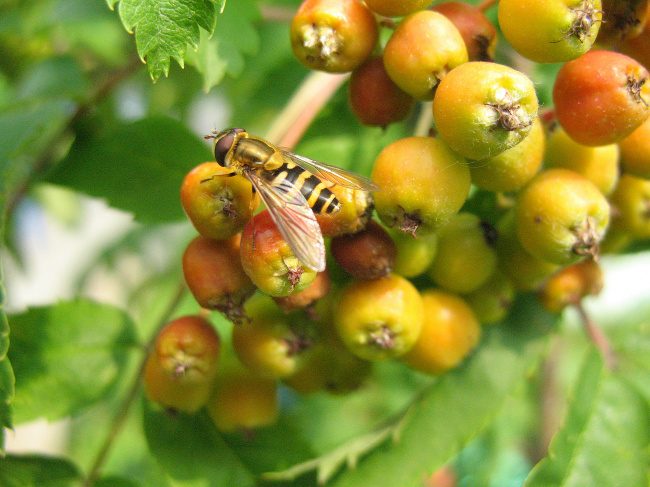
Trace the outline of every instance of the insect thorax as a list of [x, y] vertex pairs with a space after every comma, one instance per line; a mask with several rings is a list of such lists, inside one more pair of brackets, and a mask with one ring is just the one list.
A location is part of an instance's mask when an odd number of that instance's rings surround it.
[[242, 138], [233, 149], [232, 156], [232, 160], [238, 161], [240, 165], [245, 165], [255, 169], [259, 169], [272, 170], [282, 165], [282, 159], [274, 148], [263, 140], [254, 138]]

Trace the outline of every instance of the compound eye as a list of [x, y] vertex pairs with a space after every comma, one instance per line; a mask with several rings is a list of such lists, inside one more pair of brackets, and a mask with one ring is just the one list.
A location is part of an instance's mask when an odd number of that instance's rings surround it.
[[215, 158], [217, 163], [222, 166], [226, 168], [226, 157], [234, 142], [236, 135], [245, 131], [240, 128], [235, 128], [230, 130], [224, 135], [217, 139], [214, 150]]
[[220, 166], [226, 167], [225, 159], [228, 152], [233, 145], [236, 134], [232, 130], [229, 133], [218, 139], [215, 145], [214, 152], [216, 161]]

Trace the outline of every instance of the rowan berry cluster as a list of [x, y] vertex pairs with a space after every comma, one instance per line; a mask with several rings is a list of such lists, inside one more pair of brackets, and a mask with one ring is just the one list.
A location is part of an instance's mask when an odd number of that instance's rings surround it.
[[[184, 209], [200, 235], [189, 244], [182, 261], [186, 282], [201, 307], [222, 312], [233, 322], [229, 365], [216, 367], [220, 340], [205, 318], [183, 318], [188, 337], [179, 336], [180, 325], [162, 332], [148, 371], [150, 397], [169, 407], [192, 411], [205, 405], [219, 427], [228, 430], [266, 425], [277, 412], [276, 384], [278, 380], [302, 394], [322, 391], [349, 393], [360, 387], [377, 360], [394, 360], [428, 374], [441, 374], [459, 365], [479, 343], [482, 328], [502, 321], [518, 293], [535, 291], [552, 313], [600, 291], [603, 278], [597, 263], [600, 253], [620, 251], [635, 241], [650, 238], [650, 110], [648, 2], [585, 0], [499, 0], [498, 19], [502, 35], [518, 54], [535, 63], [564, 63], [555, 78], [552, 109], [540, 112], [534, 84], [525, 73], [494, 61], [498, 31], [479, 8], [455, 0], [429, 5], [431, 0], [304, 0], [289, 29], [295, 58], [311, 69], [335, 73], [350, 72], [349, 107], [363, 125], [385, 126], [410, 118], [415, 107], [433, 114], [430, 135], [405, 137], [386, 146], [377, 158], [370, 178], [382, 188], [374, 193], [337, 186], [331, 188], [342, 205], [339, 212], [316, 215], [322, 235], [328, 240], [328, 269], [320, 273], [303, 265], [282, 238], [267, 210], [255, 214], [260, 199], [243, 176], [223, 177], [225, 168], [214, 162], [202, 164], [187, 175], [180, 193]], [[480, 195], [494, 195], [488, 209], [471, 203]]]

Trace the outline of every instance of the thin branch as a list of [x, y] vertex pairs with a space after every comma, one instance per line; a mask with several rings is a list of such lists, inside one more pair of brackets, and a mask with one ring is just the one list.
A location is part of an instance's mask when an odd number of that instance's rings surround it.
[[294, 94], [288, 104], [275, 120], [265, 137], [269, 141], [282, 147], [290, 148], [294, 147], [322, 108], [332, 97], [349, 76], [349, 73], [343, 74], [331, 74], [313, 70], [303, 82]]
[[295, 8], [289, 8], [282, 6], [266, 4], [259, 5], [261, 15], [263, 20], [267, 22], [274, 22], [287, 23], [291, 22], [296, 13]]
[[147, 358], [149, 354], [152, 350], [158, 333], [167, 323], [184, 296], [187, 289], [182, 281], [160, 318], [157, 326], [149, 341], [144, 348], [144, 354], [138, 369], [137, 375], [135, 376], [131, 385], [112, 422], [112, 425], [102, 445], [97, 454], [88, 474], [82, 484], [82, 487], [92, 487], [100, 477], [102, 469], [106, 461], [114, 443], [121, 432], [128, 418], [132, 406], [139, 394]]
[[595, 322], [591, 318], [580, 301], [573, 305], [580, 315], [584, 327], [591, 340], [601, 353], [606, 366], [609, 370], [613, 370], [616, 366], [617, 358], [606, 336]]
[[554, 336], [550, 343], [549, 353], [547, 353], [543, 366], [541, 379], [540, 398], [541, 419], [540, 424], [540, 431], [536, 448], [531, 453], [530, 459], [533, 464], [537, 463], [548, 454], [548, 449], [552, 439], [558, 430], [560, 423], [560, 419], [558, 415], [558, 367], [559, 357], [561, 357], [563, 352], [562, 348], [564, 344]]
[[421, 110], [419, 116], [417, 120], [415, 129], [413, 135], [416, 136], [430, 136], [432, 131], [433, 122], [432, 102], [426, 101], [428, 102], [421, 102], [420, 108]]
[[483, 0], [476, 5], [478, 9], [484, 12], [490, 8], [498, 3], [498, 0]]

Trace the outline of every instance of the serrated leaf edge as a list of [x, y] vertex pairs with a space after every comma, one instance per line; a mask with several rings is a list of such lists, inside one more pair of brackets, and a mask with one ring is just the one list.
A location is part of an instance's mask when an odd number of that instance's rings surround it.
[[[11, 375], [9, 388], [7, 397], [4, 401], [4, 406], [8, 408], [9, 412], [9, 417], [6, 424], [0, 424], [0, 458], [5, 457], [4, 442], [4, 435], [1, 430], [4, 428], [13, 429], [13, 426], [11, 418], [11, 403], [15, 393], [15, 376], [7, 355], [9, 344], [9, 327], [6, 315], [4, 310], [5, 304], [4, 275], [2, 269], [2, 263], [0, 260], [0, 320], [3, 324], [4, 330], [0, 330], [2, 334], [2, 338], [7, 340], [7, 349], [3, 350], [0, 350], [0, 361], [7, 361], [9, 371]], [[4, 231], [3, 218], [0, 217], [0, 231]]]
[[271, 481], [292, 480], [305, 473], [316, 470], [318, 486], [326, 484], [344, 465], [351, 469], [355, 468], [359, 459], [390, 439], [395, 443], [399, 442], [400, 435], [408, 423], [417, 402], [418, 395], [406, 408], [403, 412], [399, 414], [382, 427], [366, 434], [354, 438], [322, 456], [295, 465], [285, 470], [276, 472], [266, 472], [261, 475], [262, 479]]

